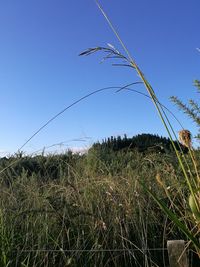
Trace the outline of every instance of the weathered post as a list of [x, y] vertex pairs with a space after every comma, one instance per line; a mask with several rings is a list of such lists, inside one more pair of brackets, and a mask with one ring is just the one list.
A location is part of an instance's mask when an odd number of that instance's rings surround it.
[[185, 247], [185, 241], [183, 240], [170, 240], [168, 241], [167, 242], [167, 248], [168, 252], [169, 260], [170, 267], [189, 267], [187, 255]]

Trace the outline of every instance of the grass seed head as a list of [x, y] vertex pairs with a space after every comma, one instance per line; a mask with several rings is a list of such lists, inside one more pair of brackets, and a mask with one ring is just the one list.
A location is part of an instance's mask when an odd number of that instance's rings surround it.
[[179, 131], [179, 140], [181, 144], [189, 148], [191, 148], [192, 140], [192, 136], [190, 131], [188, 130], [182, 129], [184, 130]]

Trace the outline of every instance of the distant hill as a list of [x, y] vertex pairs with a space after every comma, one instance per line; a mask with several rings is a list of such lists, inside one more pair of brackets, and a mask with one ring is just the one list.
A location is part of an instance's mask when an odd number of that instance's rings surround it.
[[[101, 142], [97, 142], [93, 144], [92, 148], [95, 149], [101, 149], [105, 150], [106, 149], [116, 151], [127, 149], [134, 149], [138, 151], [139, 152], [152, 152], [169, 153], [174, 151], [170, 139], [168, 138], [153, 134], [149, 134], [143, 133], [144, 134], [139, 134], [130, 138], [125, 134], [123, 137], [119, 136], [116, 137], [112, 136], [105, 139]], [[187, 148], [176, 141], [175, 140], [175, 144], [178, 150], [180, 150], [180, 146], [184, 152], [187, 152]]]

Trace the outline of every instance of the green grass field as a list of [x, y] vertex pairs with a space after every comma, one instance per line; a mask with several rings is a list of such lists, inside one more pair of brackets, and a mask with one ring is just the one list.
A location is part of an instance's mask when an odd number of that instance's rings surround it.
[[[88, 153], [83, 155], [73, 154], [69, 151], [62, 155], [40, 155], [32, 157], [23, 155], [16, 155], [8, 159], [4, 158], [0, 159], [0, 167], [2, 171], [0, 177], [0, 266], [137, 266], [163, 266], [164, 258], [167, 265], [166, 251], [155, 251], [151, 249], [165, 248], [167, 239], [180, 239], [185, 237], [160, 209], [156, 203], [140, 184], [141, 181], [157, 195], [170, 209], [183, 217], [189, 214], [188, 203], [182, 200], [187, 198], [188, 190], [179, 167], [175, 153], [139, 152], [135, 149], [124, 149], [117, 151], [110, 150], [102, 151], [95, 149], [90, 149]], [[187, 218], [188, 225], [191, 219]], [[4, 169], [11, 164], [13, 166]]]

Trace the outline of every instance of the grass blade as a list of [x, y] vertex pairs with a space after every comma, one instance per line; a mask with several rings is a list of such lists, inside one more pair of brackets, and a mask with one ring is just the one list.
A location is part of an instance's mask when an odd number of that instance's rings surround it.
[[149, 193], [154, 200], [168, 217], [169, 217], [170, 220], [174, 222], [179, 229], [187, 236], [189, 240], [191, 240], [194, 245], [199, 249], [200, 249], [200, 245], [199, 241], [195, 238], [193, 233], [190, 232], [187, 228], [179, 219], [176, 214], [173, 213], [165, 204], [162, 200], [158, 199], [158, 197], [142, 183], [143, 188]]

